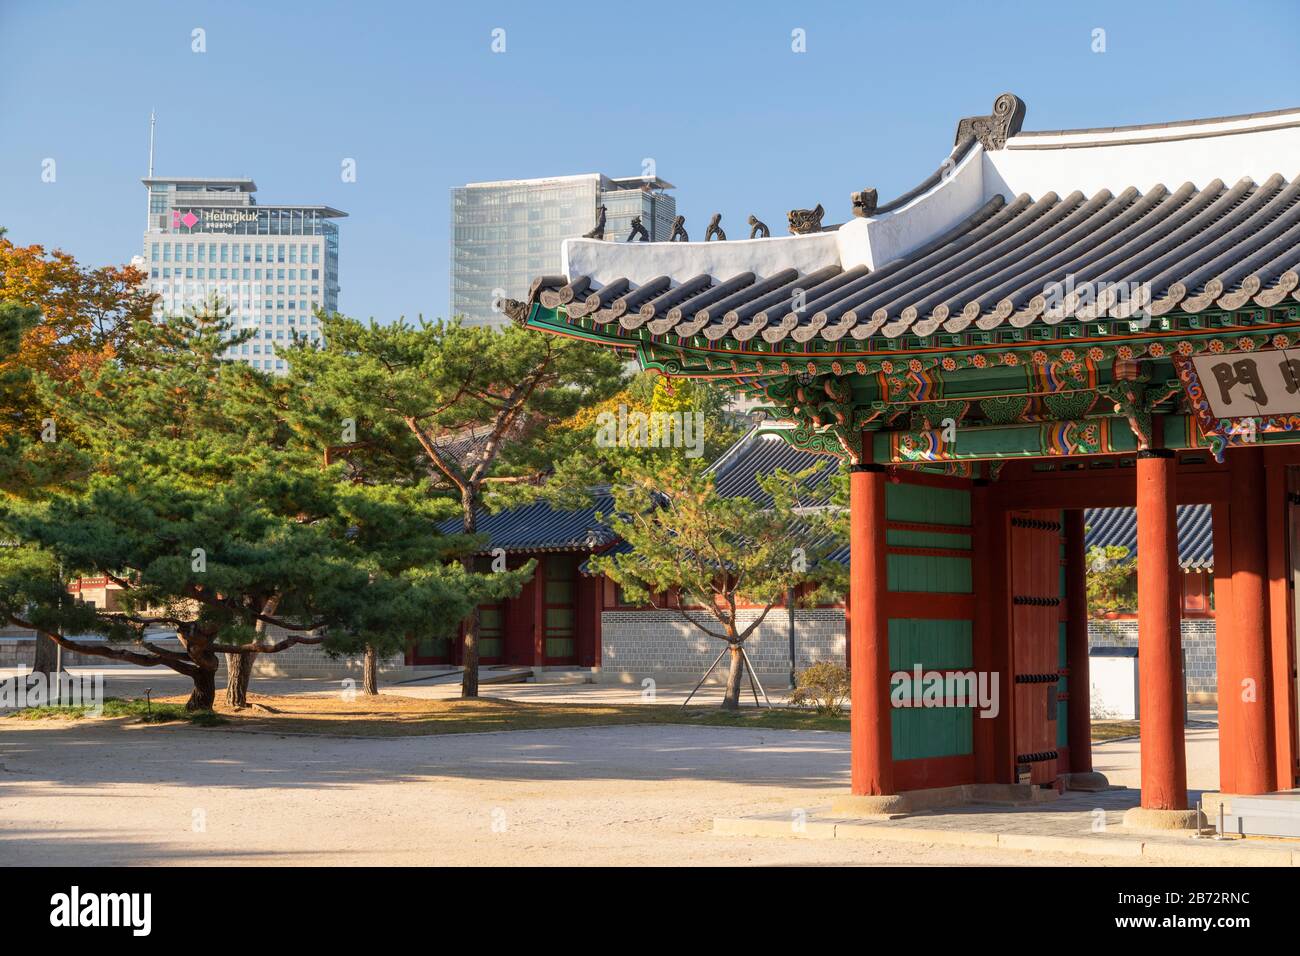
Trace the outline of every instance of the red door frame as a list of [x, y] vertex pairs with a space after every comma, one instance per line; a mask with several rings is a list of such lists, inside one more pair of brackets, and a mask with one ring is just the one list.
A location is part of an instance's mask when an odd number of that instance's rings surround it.
[[[1289, 544], [1285, 532], [1287, 466], [1300, 466], [1300, 445], [1274, 445], [1263, 448], [1231, 448], [1226, 464], [1216, 464], [1203, 452], [1178, 453], [1178, 504], [1207, 503], [1214, 509], [1216, 644], [1219, 652], [1220, 716], [1220, 787], [1240, 791], [1238, 755], [1256, 752], [1261, 742], [1271, 750], [1274, 789], [1291, 789], [1300, 779], [1300, 749], [1297, 745], [1296, 655], [1289, 580]], [[1260, 703], [1272, 710], [1270, 740], [1256, 742], [1230, 706], [1224, 715], [1222, 690], [1238, 678], [1231, 665], [1238, 642], [1232, 605], [1233, 553], [1231, 530], [1234, 471], [1243, 468], [1243, 455], [1263, 455], [1263, 484], [1255, 490], [1264, 497], [1264, 527], [1249, 546], [1265, 550], [1268, 608], [1265, 624], [1270, 670]], [[1119, 465], [1120, 455], [1083, 459], [1084, 467], [1067, 470], [1037, 471], [1032, 462], [1007, 462], [998, 480], [988, 486], [986, 497], [990, 513], [987, 551], [1003, 556], [990, 565], [994, 578], [1005, 563], [1005, 541], [998, 541], [995, 530], [1010, 508], [1056, 509], [1133, 506], [1136, 499], [1135, 471]], [[981, 601], [990, 623], [975, 630], [987, 645], [976, 652], [991, 663], [1008, 658], [1006, 616], [1009, 599], [1006, 582], [993, 581], [991, 593]], [[983, 778], [1009, 783], [1014, 777], [1014, 755], [1009, 753], [1014, 717], [1004, 711], [994, 722], [995, 743], [991, 767], [981, 760]], [[1099, 461], [1115, 465], [1104, 469], [1095, 467]], [[1239, 524], [1250, 516], [1238, 515]]]

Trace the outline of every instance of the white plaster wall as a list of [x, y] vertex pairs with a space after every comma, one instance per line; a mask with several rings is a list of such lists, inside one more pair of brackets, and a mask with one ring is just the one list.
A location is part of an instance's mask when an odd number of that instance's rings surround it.
[[868, 219], [855, 219], [840, 229], [840, 254], [845, 269], [862, 263], [873, 269], [900, 257], [923, 245], [971, 215], [989, 198], [984, 195], [982, 154], [984, 149], [977, 145], [946, 173], [937, 184], [896, 211]]
[[786, 268], [795, 268], [802, 274], [839, 263], [839, 256], [835, 232], [819, 234], [710, 242], [668, 243], [614, 242], [579, 238], [565, 240], [562, 247], [563, 270], [570, 279], [590, 274], [597, 287], [625, 275], [636, 286], [661, 275], [668, 275], [678, 282], [700, 274], [708, 274], [716, 279], [726, 279], [746, 271], [753, 271], [760, 280]]
[[1136, 657], [1106, 657], [1091, 656], [1089, 662], [1091, 711], [1095, 717], [1113, 719], [1135, 719], [1139, 716], [1138, 707], [1138, 662]]
[[[1300, 122], [1300, 110], [1292, 113], [1254, 119], [1142, 130], [1012, 137], [1004, 150], [985, 154], [984, 194], [987, 198], [998, 192], [1011, 195], [1026, 192], [1036, 199], [1051, 189], [1063, 196], [1076, 189], [1090, 197], [1105, 187], [1116, 193], [1131, 185], [1145, 192], [1160, 182], [1173, 191], [1189, 180], [1200, 189], [1217, 177], [1230, 186], [1245, 176], [1259, 183], [1277, 172], [1290, 180], [1300, 173], [1300, 126], [1272, 130], [1260, 128]], [[1120, 140], [1146, 140], [1180, 136], [1201, 137], [1116, 145]], [[1028, 146], [1075, 146], [1067, 149], [1032, 149]], [[1204, 136], [1204, 134], [1232, 131], [1235, 135]], [[1084, 143], [1109, 144], [1083, 147]]]

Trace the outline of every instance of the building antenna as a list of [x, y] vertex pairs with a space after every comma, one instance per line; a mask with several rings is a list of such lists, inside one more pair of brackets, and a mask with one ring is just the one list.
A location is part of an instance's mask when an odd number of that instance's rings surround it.
[[[151, 108], [149, 139], [149, 150], [147, 178], [152, 179], [154, 171], [154, 151], [155, 129], [155, 111]], [[146, 232], [150, 229], [152, 221], [152, 203], [151, 199], [152, 191], [152, 185], [147, 185], [147, 201]]]

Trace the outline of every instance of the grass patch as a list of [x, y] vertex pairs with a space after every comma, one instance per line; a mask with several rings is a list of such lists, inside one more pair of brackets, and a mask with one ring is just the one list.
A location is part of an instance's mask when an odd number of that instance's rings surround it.
[[[393, 737], [642, 724], [747, 727], [756, 729], [848, 731], [849, 719], [822, 717], [813, 712], [778, 707], [772, 710], [747, 707], [732, 713], [707, 704], [683, 709], [676, 705], [524, 702], [488, 697], [471, 700], [451, 699], [435, 700], [384, 695], [374, 698], [358, 696], [349, 701], [336, 692], [280, 696], [249, 694], [249, 708], [230, 709], [219, 694], [215, 716], [230, 727], [276, 732], [376, 737]], [[153, 707], [182, 705], [183, 697], [155, 701]]]
[[167, 701], [154, 701], [150, 702], [140, 698], [106, 698], [103, 716], [116, 718], [125, 717], [133, 718], [143, 723], [157, 723], [186, 722], [199, 726], [215, 726], [225, 724], [226, 719], [212, 711], [186, 711], [183, 702]]
[[[225, 718], [210, 711], [186, 712], [183, 702], [155, 701], [150, 703], [143, 699], [108, 697], [104, 701], [101, 718], [130, 718], [139, 723], [164, 723], [187, 722], [197, 726], [215, 726], [227, 723]], [[26, 707], [7, 715], [10, 719], [27, 720], [78, 720], [92, 715], [92, 708], [88, 706], [55, 706]]]
[[26, 720], [77, 720], [86, 716], [91, 709], [87, 706], [46, 705], [40, 706], [23, 708], [6, 715], [9, 719]]
[[1091, 737], [1094, 742], [1112, 740], [1120, 738], [1135, 736], [1139, 735], [1139, 722], [1135, 720], [1106, 720], [1100, 721], [1094, 720], [1091, 724]]

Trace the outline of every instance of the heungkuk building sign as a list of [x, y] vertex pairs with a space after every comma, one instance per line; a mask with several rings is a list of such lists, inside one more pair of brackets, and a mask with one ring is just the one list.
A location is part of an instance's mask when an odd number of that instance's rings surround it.
[[254, 209], [230, 209], [226, 208], [212, 209], [201, 208], [199, 209], [175, 209], [172, 213], [172, 230], [180, 232], [200, 232], [209, 233], [229, 232], [241, 225], [257, 223], [260, 210]]

